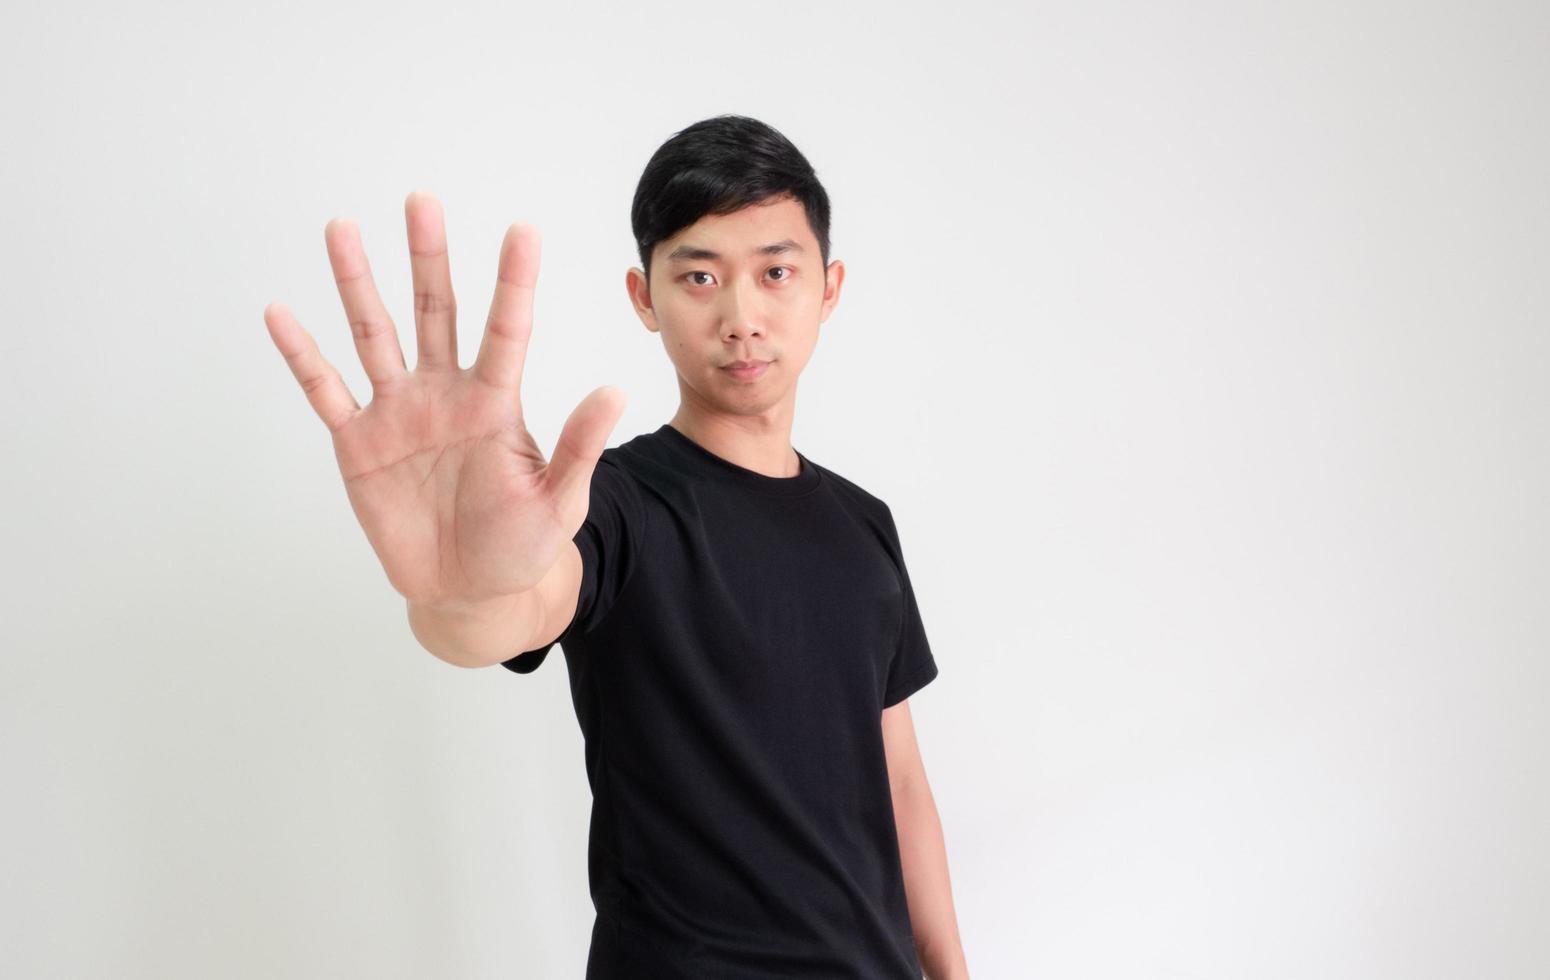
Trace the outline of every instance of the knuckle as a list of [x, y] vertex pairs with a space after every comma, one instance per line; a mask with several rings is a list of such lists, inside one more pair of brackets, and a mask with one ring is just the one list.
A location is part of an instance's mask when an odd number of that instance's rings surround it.
[[368, 340], [374, 335], [381, 332], [381, 327], [373, 320], [369, 318], [352, 318], [349, 323], [352, 334], [357, 342], [363, 342]]
[[455, 312], [456, 305], [454, 300], [451, 296], [438, 291], [424, 290], [417, 290], [414, 295], [414, 307], [417, 314], [426, 315], [445, 314]]
[[300, 385], [306, 395], [310, 397], [322, 389], [329, 381], [328, 374], [320, 371], [300, 379]]

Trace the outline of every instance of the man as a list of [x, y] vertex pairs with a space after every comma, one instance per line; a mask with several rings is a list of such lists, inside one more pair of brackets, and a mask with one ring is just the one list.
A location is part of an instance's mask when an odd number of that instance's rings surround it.
[[513, 224], [503, 244], [494, 299], [475, 365], [459, 367], [442, 212], [432, 196], [412, 193], [406, 203], [420, 359], [409, 373], [353, 226], [337, 219], [324, 230], [330, 261], [375, 397], [363, 410], [283, 305], [265, 309], [270, 334], [331, 433], [352, 506], [394, 586], [406, 597], [411, 631], [428, 651], [454, 665], [531, 672], [562, 645], [594, 799], [587, 861], [595, 915], [587, 978], [738, 977], [966, 977], [940, 825], [917, 746], [906, 698], [937, 676], [888, 505], [795, 449], [790, 442], [798, 378], [841, 291], [843, 263], [829, 260], [829, 198], [807, 161], [778, 131], [745, 116], [716, 116], [675, 133], [647, 163], [631, 215], [642, 264], [625, 276], [635, 313], [662, 341], [677, 374], [681, 403], [670, 422], [611, 449], [604, 446], [624, 407], [617, 388], [597, 388], [569, 416], [548, 462], [525, 427], [519, 401], [541, 245], [534, 228]]

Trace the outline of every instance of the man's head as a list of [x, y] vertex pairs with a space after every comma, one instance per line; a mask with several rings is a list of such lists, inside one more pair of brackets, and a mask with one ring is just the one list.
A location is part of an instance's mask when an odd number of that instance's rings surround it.
[[[794, 398], [796, 380], [816, 344], [818, 329], [837, 301], [844, 272], [843, 262], [829, 263], [829, 200], [809, 163], [785, 137], [764, 123], [743, 116], [725, 115], [697, 122], [675, 134], [653, 154], [638, 184], [630, 214], [642, 265], [627, 272], [626, 285], [637, 313], [648, 330], [659, 333], [679, 375], [682, 395], [703, 410], [743, 415], [765, 413]], [[724, 367], [742, 360], [769, 362], [757, 378], [739, 378]]]

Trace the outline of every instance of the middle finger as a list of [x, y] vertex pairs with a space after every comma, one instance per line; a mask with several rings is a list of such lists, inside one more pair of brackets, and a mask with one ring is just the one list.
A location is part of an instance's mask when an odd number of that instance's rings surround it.
[[456, 307], [451, 280], [443, 211], [439, 201], [430, 192], [414, 191], [405, 200], [405, 213], [412, 272], [418, 351], [416, 370], [424, 367], [452, 369], [457, 367]]

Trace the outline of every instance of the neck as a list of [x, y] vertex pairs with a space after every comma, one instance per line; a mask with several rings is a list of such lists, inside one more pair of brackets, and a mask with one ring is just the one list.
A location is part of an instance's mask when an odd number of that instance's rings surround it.
[[696, 412], [681, 403], [678, 410], [668, 424], [681, 433], [710, 452], [738, 466], [770, 477], [787, 478], [800, 475], [801, 463], [790, 442], [791, 418], [789, 414], [770, 416], [759, 415], [743, 416]]

